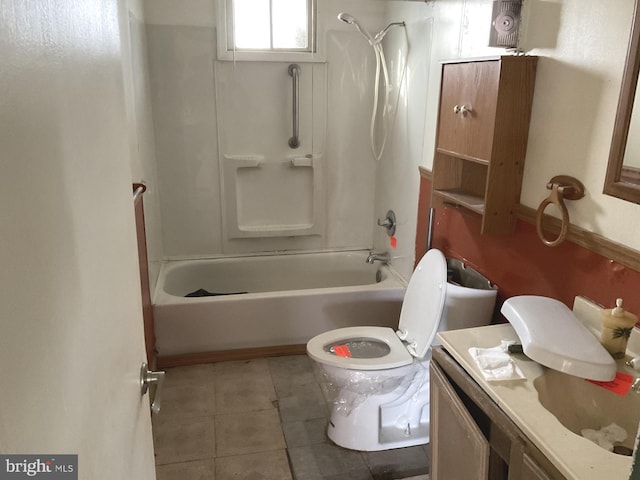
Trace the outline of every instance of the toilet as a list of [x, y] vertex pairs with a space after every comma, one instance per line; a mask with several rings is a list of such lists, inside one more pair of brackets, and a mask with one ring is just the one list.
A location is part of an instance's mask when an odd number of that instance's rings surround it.
[[423, 257], [413, 273], [406, 290], [397, 331], [387, 327], [366, 326], [335, 329], [315, 336], [307, 344], [307, 354], [317, 365], [323, 378], [323, 386], [332, 406], [327, 435], [336, 444], [349, 449], [364, 451], [378, 451], [429, 443], [429, 365], [432, 344], [438, 330], [469, 327], [489, 324], [493, 313], [497, 289], [486, 280], [486, 286], [467, 287], [447, 282], [447, 261], [439, 250], [431, 249]]

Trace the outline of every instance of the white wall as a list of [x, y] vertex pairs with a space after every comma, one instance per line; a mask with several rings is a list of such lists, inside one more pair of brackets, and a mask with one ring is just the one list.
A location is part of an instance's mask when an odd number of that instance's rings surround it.
[[633, 248], [640, 250], [640, 206], [602, 194], [615, 114], [626, 52], [634, 1], [624, 0], [611, 4], [594, 0], [568, 0], [560, 3], [533, 2], [528, 7], [527, 29], [522, 46], [533, 54], [541, 56], [538, 69], [521, 203], [534, 208], [547, 196], [546, 183], [555, 174], [568, 174], [579, 178], [585, 185], [586, 197], [580, 201], [567, 203], [572, 223]]
[[[314, 126], [313, 151], [324, 161], [323, 182], [323, 214], [327, 220], [319, 236], [252, 239], [230, 239], [225, 234], [220, 159], [230, 138], [226, 132], [229, 127], [241, 129], [247, 125], [232, 110], [249, 111], [264, 108], [246, 95], [237, 95], [230, 101], [225, 94], [230, 85], [254, 92], [260, 92], [260, 76], [252, 73], [230, 82], [233, 72], [240, 74], [248, 68], [240, 63], [229, 73], [231, 64], [216, 62], [215, 8], [212, 1], [191, 0], [184, 2], [165, 0], [146, 0], [144, 6], [151, 78], [151, 86], [165, 257], [173, 258], [197, 257], [252, 252], [312, 249], [370, 248], [373, 242], [371, 224], [374, 206], [375, 164], [371, 162], [368, 147], [368, 126], [375, 61], [372, 51], [365, 39], [351, 26], [339, 22], [336, 17], [341, 10], [353, 13], [368, 28], [375, 31], [383, 26], [382, 15], [384, 6], [381, 2], [347, 1], [318, 1], [318, 44], [327, 54], [327, 64], [314, 66], [313, 109]], [[258, 140], [249, 136], [246, 143]], [[267, 95], [267, 101], [273, 100], [274, 95]]]

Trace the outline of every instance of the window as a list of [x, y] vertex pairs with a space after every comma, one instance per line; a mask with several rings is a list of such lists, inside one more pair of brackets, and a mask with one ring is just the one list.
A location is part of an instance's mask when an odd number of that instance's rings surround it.
[[313, 54], [315, 50], [315, 0], [221, 0], [218, 4], [224, 8], [224, 35], [219, 37], [219, 58], [224, 59], [266, 59], [281, 60], [285, 57], [294, 59], [295, 54]]

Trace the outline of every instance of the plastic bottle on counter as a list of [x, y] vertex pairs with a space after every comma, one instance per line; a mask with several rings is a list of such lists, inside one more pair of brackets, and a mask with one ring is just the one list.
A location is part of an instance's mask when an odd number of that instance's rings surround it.
[[616, 359], [624, 358], [628, 340], [633, 329], [638, 320], [637, 316], [623, 309], [622, 306], [623, 300], [619, 297], [616, 301], [616, 307], [612, 309], [603, 309], [601, 312], [601, 320], [602, 324], [601, 335], [601, 343], [608, 352]]

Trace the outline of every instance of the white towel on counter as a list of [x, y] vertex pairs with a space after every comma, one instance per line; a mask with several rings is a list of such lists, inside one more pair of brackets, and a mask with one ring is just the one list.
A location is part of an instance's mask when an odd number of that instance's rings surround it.
[[516, 342], [503, 340], [499, 346], [488, 348], [481, 348], [473, 347], [469, 348], [469, 353], [475, 361], [486, 381], [497, 381], [520, 380], [526, 378], [520, 369], [513, 360], [507, 350], [508, 346]]

